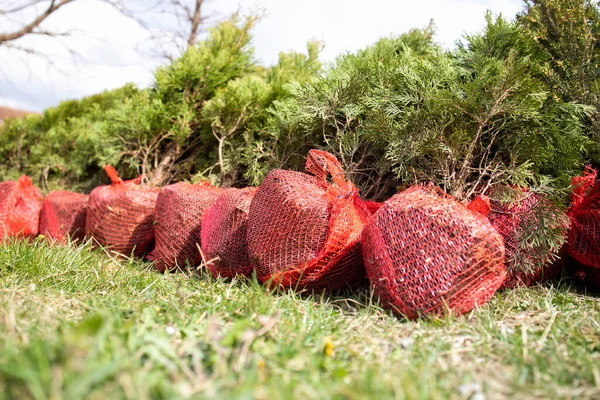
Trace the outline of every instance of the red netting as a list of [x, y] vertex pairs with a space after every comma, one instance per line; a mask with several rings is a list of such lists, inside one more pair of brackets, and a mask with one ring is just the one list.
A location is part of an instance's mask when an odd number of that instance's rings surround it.
[[430, 184], [429, 186], [414, 186], [388, 200], [382, 208], [371, 218], [362, 235], [364, 261], [368, 276], [376, 296], [380, 298], [382, 305], [409, 318], [415, 318], [421, 315], [440, 315], [450, 311], [455, 314], [462, 314], [487, 301], [501, 285], [506, 275], [504, 264], [504, 248], [502, 239], [484, 216], [470, 211], [456, 200]]
[[588, 164], [585, 168], [582, 176], [576, 176], [572, 178], [571, 187], [572, 185], [572, 193], [571, 197], [572, 203], [572, 207], [576, 207], [580, 205], [592, 187], [593, 187], [597, 177], [597, 171], [590, 166]]
[[[310, 150], [306, 164], [306, 170], [315, 176], [292, 171], [274, 170], [264, 180], [251, 203], [248, 220], [248, 251], [259, 280], [270, 281], [283, 287], [318, 290], [327, 289], [332, 290], [354, 285], [364, 280], [365, 274], [361, 259], [360, 234], [370, 213], [358, 195], [357, 189], [350, 183], [345, 181], [341, 166], [334, 156], [322, 151]], [[333, 183], [327, 183], [327, 175], [332, 177]]]
[[[487, 216], [491, 224], [497, 230], [504, 240], [505, 246], [507, 276], [502, 288], [506, 289], [518, 286], [531, 286], [536, 283], [557, 277], [561, 272], [561, 263], [553, 262], [553, 252], [542, 243], [534, 246], [523, 245], [526, 238], [530, 233], [529, 231], [543, 222], [538, 213], [549, 212], [561, 212], [556, 209], [550, 210], [553, 206], [541, 195], [529, 192], [526, 188], [518, 192], [518, 198], [510, 202], [502, 202], [495, 200], [490, 200], [490, 211]], [[555, 224], [562, 224], [561, 228], [566, 235], [568, 226], [561, 221], [557, 219]], [[474, 201], [482, 198], [477, 197]]]
[[132, 255], [139, 257], [151, 250], [154, 244], [154, 207], [159, 190], [155, 188], [139, 185], [141, 177], [131, 181], [121, 181], [113, 167], [105, 166], [105, 170], [113, 183], [108, 186], [99, 186], [92, 191], [89, 197], [86, 221], [86, 235], [94, 238], [97, 243], [118, 254], [126, 256]]
[[59, 242], [64, 243], [69, 237], [73, 240], [83, 240], [85, 237], [85, 230], [86, 216], [88, 201], [88, 195], [65, 191], [52, 191], [46, 197], [40, 215], [39, 233]]
[[367, 209], [369, 210], [370, 214], [374, 214], [383, 206], [384, 202], [380, 202], [368, 201], [363, 201], [363, 202]]
[[484, 216], [488, 216], [491, 210], [491, 203], [490, 199], [486, 196], [476, 196], [466, 207], [473, 212], [479, 213]]
[[16, 181], [9, 181], [0, 183], [0, 242], [6, 237], [32, 237], [36, 236], [38, 232], [39, 218], [40, 212], [43, 202], [43, 197], [38, 189], [33, 185], [30, 177], [23, 175]]
[[570, 256], [580, 263], [593, 268], [600, 268], [600, 181], [595, 182], [596, 176], [596, 171], [587, 167], [582, 177], [574, 177], [572, 181], [573, 185], [573, 204], [568, 213], [571, 225], [569, 230], [568, 237], [567, 251]]
[[153, 256], [156, 269], [162, 272], [186, 267], [186, 262], [193, 266], [200, 264], [201, 258], [198, 247], [200, 238], [202, 216], [205, 212], [215, 201], [223, 189], [212, 187], [209, 183], [193, 184], [182, 182], [163, 187], [160, 192], [156, 203], [155, 212], [156, 223], [155, 227], [156, 235], [156, 246]]
[[252, 187], [244, 189], [227, 189], [205, 213], [202, 220], [201, 243], [202, 250], [207, 264], [207, 268], [213, 276], [232, 277], [239, 275], [249, 276], [252, 270], [247, 247], [247, 231], [249, 208], [257, 189]]

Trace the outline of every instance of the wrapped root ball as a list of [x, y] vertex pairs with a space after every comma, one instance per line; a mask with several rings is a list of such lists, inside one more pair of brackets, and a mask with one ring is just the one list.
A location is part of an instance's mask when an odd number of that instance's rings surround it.
[[93, 238], [95, 242], [119, 255], [141, 257], [153, 248], [155, 236], [154, 229], [154, 208], [159, 189], [140, 185], [141, 178], [127, 182], [119, 178], [114, 168], [106, 165], [105, 170], [112, 181], [111, 185], [97, 187], [90, 194], [88, 201], [88, 210], [86, 218], [86, 235]]
[[496, 190], [511, 191], [510, 195], [511, 199], [506, 201], [490, 200], [490, 210], [487, 216], [490, 222], [503, 238], [505, 244], [507, 277], [502, 287], [507, 289], [519, 286], [528, 286], [560, 276], [562, 269], [562, 265], [557, 256], [565, 241], [568, 227], [568, 219], [565, 214], [560, 208], [553, 204], [543, 195], [531, 192], [527, 189], [503, 187]]
[[[291, 171], [277, 170], [271, 171], [259, 188], [250, 206], [248, 221], [248, 249], [251, 262], [257, 273], [259, 280], [283, 287], [304, 290], [335, 290], [354, 285], [364, 281], [365, 275], [361, 254], [360, 234], [370, 214], [365, 204], [358, 196], [358, 191], [351, 183], [346, 181], [340, 164], [334, 156], [323, 151], [311, 150], [307, 158], [306, 171], [313, 175]], [[327, 181], [329, 175], [332, 182]]]
[[16, 181], [9, 181], [0, 183], [0, 242], [7, 237], [25, 237], [32, 238], [36, 236], [38, 232], [40, 211], [44, 200], [38, 188], [34, 186], [30, 177], [23, 175]]
[[44, 201], [40, 216], [39, 233], [51, 239], [61, 243], [65, 243], [69, 237], [73, 240], [83, 240], [85, 237], [85, 231], [86, 217], [88, 202], [88, 195], [66, 191], [52, 191], [46, 197]]
[[251, 202], [256, 192], [257, 188], [245, 188], [243, 189], [228, 189], [218, 197], [214, 204], [205, 212], [202, 222], [201, 245], [208, 269], [212, 275], [231, 278], [237, 275], [249, 276], [252, 271], [247, 245], [247, 238], [248, 216]]
[[596, 181], [597, 171], [587, 166], [582, 176], [573, 178], [573, 185], [572, 206], [568, 213], [570, 224], [567, 243], [567, 253], [575, 262], [567, 262], [567, 269], [570, 275], [582, 281], [600, 287], [600, 181]]
[[202, 260], [199, 250], [201, 226], [203, 214], [215, 201], [223, 189], [214, 187], [207, 183], [193, 184], [181, 182], [163, 187], [158, 196], [155, 209], [155, 219], [156, 245], [153, 255], [156, 269], [162, 272], [166, 270], [170, 271], [180, 268], [184, 268], [188, 263], [192, 266], [198, 266]]
[[410, 319], [420, 316], [442, 315], [449, 311], [457, 315], [467, 312], [489, 300], [501, 285], [506, 275], [504, 263], [504, 247], [502, 239], [485, 217], [469, 210], [453, 198], [432, 186], [414, 186], [394, 196], [371, 218], [362, 235], [364, 260], [368, 278], [383, 306]]

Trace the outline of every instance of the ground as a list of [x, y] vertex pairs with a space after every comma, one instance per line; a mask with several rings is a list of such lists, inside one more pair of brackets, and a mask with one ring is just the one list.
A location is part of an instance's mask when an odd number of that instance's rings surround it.
[[148, 263], [114, 260], [101, 250], [92, 250], [88, 244], [76, 247], [47, 245], [42, 239], [33, 243], [13, 242], [0, 245], [0, 398], [37, 399], [201, 398], [316, 399], [398, 398], [403, 399], [600, 398], [600, 299], [565, 282], [498, 293], [489, 303], [465, 316], [407, 322], [382, 310], [366, 289], [356, 294], [307, 296], [293, 293], [271, 293], [254, 281], [212, 279], [206, 274], [157, 274]]

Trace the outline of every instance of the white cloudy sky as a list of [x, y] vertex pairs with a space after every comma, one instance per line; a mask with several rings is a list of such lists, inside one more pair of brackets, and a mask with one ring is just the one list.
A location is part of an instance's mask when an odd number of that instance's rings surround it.
[[[0, 47], [0, 106], [5, 106], [40, 111], [65, 99], [78, 98], [133, 82], [141, 86], [148, 86], [152, 81], [152, 72], [162, 61], [145, 51], [150, 45], [148, 34], [138, 23], [121, 15], [111, 7], [97, 0], [78, 0], [66, 6], [46, 21], [45, 27], [73, 31], [73, 35], [64, 41], [81, 56], [74, 59], [66, 52], [63, 44], [44, 37], [32, 37], [16, 41], [17, 45], [27, 46], [51, 55], [53, 66], [46, 60]], [[362, 48], [383, 36], [399, 34], [413, 27], [425, 27], [432, 18], [437, 26], [437, 41], [450, 49], [463, 33], [478, 31], [483, 25], [486, 10], [512, 17], [522, 9], [522, 0], [372, 0], [368, 1], [348, 0], [206, 0], [204, 12], [213, 16], [212, 21], [226, 17], [237, 10], [263, 9], [265, 14], [253, 33], [257, 57], [265, 64], [274, 64], [280, 51], [304, 51], [307, 40], [318, 39], [326, 44], [321, 58], [331, 62], [337, 54]], [[141, 7], [152, 0], [131, 0], [135, 7]], [[0, 18], [0, 32], [8, 30], [8, 24]], [[157, 23], [156, 15], [147, 14], [152, 23]], [[23, 0], [9, 0], [13, 4]]]

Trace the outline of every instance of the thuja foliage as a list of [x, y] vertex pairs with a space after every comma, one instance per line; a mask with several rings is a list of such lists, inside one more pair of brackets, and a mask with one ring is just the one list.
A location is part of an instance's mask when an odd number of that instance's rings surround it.
[[529, 54], [526, 41], [522, 40], [516, 23], [489, 16], [484, 32], [466, 37], [455, 52], [442, 51], [432, 40], [430, 27], [393, 38], [387, 38], [358, 53], [339, 57], [334, 68], [304, 84], [294, 83], [289, 86], [292, 97], [275, 103], [274, 112], [280, 124], [273, 129], [277, 136], [292, 131], [302, 145], [323, 147], [336, 152], [356, 182], [371, 196], [383, 196], [394, 191], [397, 186], [432, 180], [460, 199], [469, 199], [473, 194], [485, 192], [494, 185], [503, 183], [524, 184], [535, 175], [546, 175], [565, 181], [581, 168], [583, 151], [590, 143], [580, 121], [590, 112], [590, 107], [565, 101], [552, 95], [551, 87], [538, 76], [539, 67]]
[[589, 1], [531, 0], [514, 21], [488, 15], [484, 30], [466, 37], [450, 52], [435, 44], [434, 25], [383, 39], [356, 53], [342, 55], [326, 70], [319, 61], [320, 44], [309, 42], [306, 53], [282, 53], [276, 65], [262, 66], [255, 59], [250, 37], [256, 18], [236, 16], [213, 27], [207, 37], [170, 64], [157, 69], [152, 87], [142, 90], [129, 86], [78, 101], [65, 102], [41, 116], [9, 121], [0, 129], [0, 178], [13, 178], [27, 172], [47, 188], [62, 186], [88, 190], [102, 179], [101, 168], [106, 162], [115, 165], [126, 178], [143, 173], [150, 184], [160, 185], [194, 177], [209, 178], [223, 186], [257, 185], [272, 168], [302, 169], [305, 155], [310, 148], [323, 148], [336, 154], [365, 197], [381, 200], [412, 183], [433, 181], [463, 201], [501, 184], [565, 187], [586, 162], [598, 159], [596, 70], [598, 53], [595, 43], [600, 19], [597, 5]]
[[281, 54], [278, 63], [271, 67], [260, 66], [254, 58], [250, 32], [256, 20], [252, 17], [242, 19], [235, 15], [231, 20], [223, 22], [212, 29], [208, 38], [189, 50], [171, 64], [157, 70], [154, 86], [107, 113], [106, 131], [114, 146], [123, 148], [120, 166], [147, 174], [151, 183], [159, 185], [199, 175], [216, 179], [224, 186], [245, 184], [245, 149], [262, 135], [271, 103], [287, 96], [287, 91], [283, 87], [293, 79], [301, 82], [318, 73], [321, 67], [318, 57], [320, 44], [309, 42], [307, 54], [292, 53]]
[[585, 126], [593, 140], [590, 156], [596, 164], [600, 166], [600, 114], [598, 110], [600, 103], [600, 10], [596, 1], [586, 0], [525, 0], [526, 8], [517, 18], [524, 37], [532, 42], [532, 48], [541, 71], [541, 77], [548, 85], [553, 94], [566, 101], [589, 105], [593, 107], [585, 120]]
[[34, 177], [38, 184], [44, 187], [53, 188], [69, 187], [73, 189], [83, 189], [92, 187], [102, 181], [99, 172], [103, 164], [114, 162], [118, 157], [120, 149], [106, 145], [107, 140], [105, 132], [107, 113], [111, 110], [120, 106], [126, 101], [137, 96], [139, 92], [133, 85], [127, 85], [122, 88], [105, 92], [79, 100], [64, 101], [59, 106], [45, 110], [44, 114], [40, 116], [35, 115], [20, 119], [7, 120], [0, 128], [0, 179], [13, 179], [24, 173]]
[[264, 133], [271, 103], [289, 95], [284, 86], [293, 80], [302, 82], [319, 73], [321, 65], [318, 59], [321, 45], [315, 41], [307, 44], [307, 53], [281, 53], [277, 63], [270, 67], [261, 66], [254, 58], [250, 32], [257, 18], [236, 15], [212, 28], [207, 38], [191, 48], [178, 59], [156, 71], [154, 83], [149, 89], [139, 90], [131, 85], [77, 101], [68, 101], [46, 111], [43, 116], [9, 121], [0, 128], [0, 177], [6, 180], [27, 172], [46, 188], [65, 187], [72, 189], [89, 190], [105, 178], [100, 168], [106, 163], [116, 165], [124, 177], [133, 177], [143, 173], [151, 184], [160, 185], [197, 176], [212, 178], [225, 186], [245, 184], [247, 148]]

